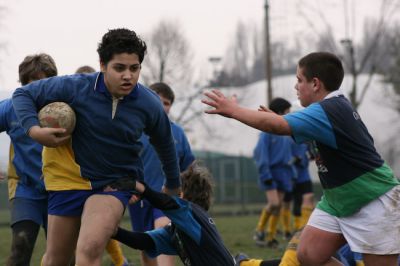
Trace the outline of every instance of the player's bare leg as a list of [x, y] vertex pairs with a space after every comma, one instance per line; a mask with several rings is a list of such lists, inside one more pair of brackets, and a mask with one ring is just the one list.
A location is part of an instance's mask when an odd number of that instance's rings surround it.
[[303, 230], [300, 237], [300, 241], [297, 252], [297, 256], [299, 261], [301, 265], [307, 265], [311, 266], [318, 265], [324, 265], [328, 266], [342, 265], [341, 263], [332, 257], [339, 248], [346, 243], [346, 241], [342, 234], [328, 232], [311, 226], [307, 225]]
[[122, 217], [124, 206], [116, 197], [109, 195], [93, 195], [87, 199], [84, 208], [81, 221], [81, 226], [77, 245], [76, 258], [76, 264], [80, 266], [92, 266], [101, 265], [101, 260], [105, 247]]
[[80, 217], [72, 217], [62, 216], [48, 215], [48, 226], [46, 246], [46, 250], [44, 255], [42, 259], [42, 266], [69, 266], [73, 258], [79, 232], [80, 221]]
[[364, 265], [367, 266], [382, 265], [389, 266], [398, 266], [398, 258], [399, 254], [384, 255], [364, 254], [363, 253], [363, 257]]
[[[169, 266], [174, 266], [175, 264], [175, 256], [159, 255], [157, 258], [158, 265]], [[161, 217], [155, 220], [155, 225], [154, 223], [155, 228], [160, 228], [165, 226], [169, 224], [170, 222], [170, 221], [167, 217], [163, 216], [165, 217]]]

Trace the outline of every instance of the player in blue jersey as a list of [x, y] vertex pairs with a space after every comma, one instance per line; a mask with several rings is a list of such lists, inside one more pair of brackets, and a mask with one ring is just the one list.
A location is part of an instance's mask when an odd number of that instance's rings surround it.
[[[160, 228], [145, 232], [132, 232], [119, 228], [114, 238], [123, 243], [133, 248], [145, 251], [149, 257], [153, 257], [163, 254], [174, 255], [178, 255], [182, 261], [184, 265], [197, 266], [202, 266], [206, 265], [215, 266], [234, 266], [234, 260], [225, 246], [218, 232], [215, 224], [212, 218], [210, 218], [207, 212], [211, 204], [212, 190], [211, 176], [207, 169], [195, 163], [190, 166], [188, 170], [182, 173], [182, 198], [174, 197], [153, 190], [149, 187], [138, 182], [131, 184], [133, 190], [134, 186], [142, 198], [146, 199], [155, 207], [159, 209], [171, 220], [171, 224], [165, 226]], [[115, 189], [119, 189], [120, 186], [111, 186]], [[121, 188], [127, 187], [126, 185]]]
[[[48, 195], [45, 189], [43, 180], [41, 179], [42, 173], [42, 161], [41, 157], [42, 145], [36, 142], [26, 135], [24, 130], [18, 120], [13, 108], [11, 99], [7, 99], [0, 102], [0, 132], [7, 132], [11, 140], [10, 147], [8, 171], [8, 188], [10, 204], [12, 236], [11, 247], [11, 252], [6, 264], [10, 266], [15, 265], [29, 265], [32, 254], [40, 227], [42, 226], [46, 233], [47, 227], [47, 199]], [[19, 79], [22, 85], [26, 85], [34, 81], [58, 75], [57, 70], [53, 57], [43, 53], [39, 54], [26, 56], [19, 66]]]
[[295, 87], [301, 104], [306, 108], [297, 112], [288, 114], [282, 117], [271, 112], [262, 112], [239, 107], [234, 97], [226, 98], [218, 89], [204, 94], [209, 98], [201, 101], [214, 108], [205, 112], [211, 114], [218, 114], [238, 120], [252, 127], [268, 132], [284, 135], [292, 135], [296, 142], [315, 141], [318, 151], [316, 162], [323, 190], [323, 197], [317, 205], [301, 235], [299, 248], [297, 253], [300, 263], [306, 265], [341, 265], [332, 256], [344, 243], [348, 243], [352, 251], [362, 253], [365, 265], [397, 265], [397, 259], [400, 252], [400, 214], [398, 210], [400, 205], [400, 189], [399, 182], [393, 172], [376, 151], [372, 138], [357, 112], [339, 90], [344, 74], [342, 63], [338, 57], [330, 53], [316, 52], [307, 55], [300, 60], [297, 67], [297, 82]]
[[[110, 239], [105, 248], [107, 252], [110, 256], [112, 262], [112, 266], [125, 266], [129, 265], [129, 264], [128, 260], [124, 257], [122, 249], [119, 242], [115, 240], [111, 239]], [[87, 74], [96, 72], [96, 70], [92, 67], [88, 65], [84, 65], [80, 67], [74, 72], [77, 74]]]
[[[262, 211], [255, 232], [254, 239], [257, 245], [266, 245], [273, 248], [278, 246], [278, 242], [275, 238], [283, 200], [285, 193], [291, 193], [292, 189], [292, 181], [295, 171], [291, 163], [292, 157], [292, 153], [291, 149], [292, 141], [289, 136], [282, 136], [261, 132], [258, 142], [254, 150], [254, 157], [259, 173], [259, 186], [265, 193], [267, 201], [266, 207]], [[282, 98], [274, 98], [268, 107], [277, 114], [282, 115], [287, 114], [290, 110], [291, 104], [286, 100]], [[265, 244], [265, 227], [268, 222], [267, 241]], [[286, 219], [288, 215], [286, 212]], [[288, 211], [290, 215], [290, 209]]]
[[295, 167], [297, 173], [293, 189], [293, 201], [294, 229], [295, 231], [299, 230], [305, 226], [314, 208], [314, 199], [313, 188], [311, 178], [309, 171], [309, 145], [305, 143], [299, 144], [292, 142], [292, 147], [293, 163]]
[[[166, 226], [170, 221], [161, 210], [155, 208], [145, 199], [135, 204], [129, 205], [129, 209], [132, 227], [134, 231], [142, 232]], [[141, 155], [144, 167], [144, 180], [148, 187], [155, 191], [160, 192], [164, 186], [165, 178], [161, 163], [154, 148], [150, 143], [148, 135], [142, 135], [141, 140], [143, 144], [143, 149]], [[194, 160], [194, 156], [192, 152], [186, 136], [182, 128], [174, 122], [171, 122], [172, 135], [174, 137], [177, 156], [181, 172], [185, 171]], [[175, 96], [173, 90], [166, 83], [160, 82], [148, 86], [159, 95], [165, 111], [168, 115], [174, 102]], [[167, 266], [176, 264], [173, 256], [160, 255], [156, 259], [150, 258], [142, 251], [142, 264], [147, 266], [154, 265], [163, 265]]]
[[[139, 155], [142, 145], [139, 139], [143, 132], [150, 136], [150, 142], [156, 147], [166, 175], [166, 192], [173, 194], [178, 193], [180, 189], [179, 171], [169, 118], [164, 111], [159, 98], [154, 92], [138, 83], [142, 63], [146, 50], [146, 45], [133, 31], [124, 28], [109, 30], [103, 37], [97, 49], [100, 60], [100, 73], [85, 74], [57, 77], [39, 81], [17, 89], [13, 95], [13, 104], [18, 118], [27, 134], [34, 139], [45, 146], [43, 153], [43, 173], [46, 188], [49, 192], [48, 217], [48, 235], [45, 254], [42, 261], [42, 265], [68, 265], [76, 248], [76, 264], [80, 266], [91, 265], [101, 265], [101, 260], [105, 247], [121, 218], [131, 195], [130, 191], [104, 192], [103, 187], [122, 178], [143, 179], [143, 166]], [[66, 129], [54, 128], [40, 128], [36, 112], [45, 105], [57, 101], [67, 102], [76, 112], [76, 126], [71, 136], [60, 137], [57, 133], [63, 133]]]

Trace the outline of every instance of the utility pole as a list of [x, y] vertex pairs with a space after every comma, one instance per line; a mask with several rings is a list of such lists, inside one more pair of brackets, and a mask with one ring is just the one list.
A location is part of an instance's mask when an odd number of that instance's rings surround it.
[[357, 97], [357, 84], [358, 72], [356, 68], [355, 55], [354, 47], [352, 39], [348, 38], [344, 39], [340, 41], [342, 45], [344, 45], [345, 49], [347, 50], [350, 62], [350, 70], [352, 77], [353, 81], [352, 82], [352, 88], [349, 94], [349, 97], [351, 102], [355, 108], [356, 109], [357, 109], [360, 103], [358, 102]]
[[265, 67], [266, 73], [265, 71], [267, 83], [266, 93], [267, 97], [266, 100], [267, 106], [271, 101], [273, 96], [272, 89], [272, 84], [271, 80], [272, 72], [272, 65], [270, 51], [270, 46], [269, 25], [269, 5], [268, 0], [265, 0], [265, 52], [265, 63], [266, 69]]

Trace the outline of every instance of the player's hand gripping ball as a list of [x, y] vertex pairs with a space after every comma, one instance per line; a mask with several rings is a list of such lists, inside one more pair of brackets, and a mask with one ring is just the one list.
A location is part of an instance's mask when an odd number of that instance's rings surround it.
[[76, 122], [76, 118], [74, 110], [67, 104], [63, 102], [54, 102], [45, 106], [40, 110], [38, 115], [39, 121], [41, 127], [60, 128], [66, 129], [66, 132], [59, 136], [66, 136], [71, 135], [75, 127]]

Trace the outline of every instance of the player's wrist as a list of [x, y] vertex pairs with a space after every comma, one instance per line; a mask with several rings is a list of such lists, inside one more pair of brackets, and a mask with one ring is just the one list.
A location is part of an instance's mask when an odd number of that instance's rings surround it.
[[28, 136], [32, 138], [32, 139], [36, 139], [37, 134], [40, 129], [40, 126], [36, 125], [35, 125], [31, 127], [30, 127], [27, 132]]

